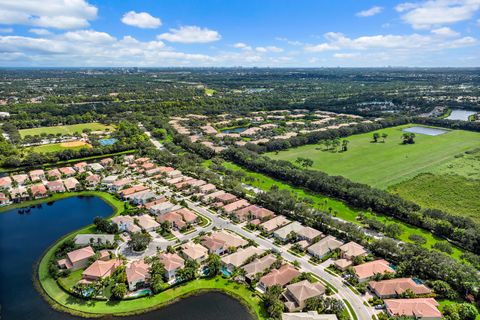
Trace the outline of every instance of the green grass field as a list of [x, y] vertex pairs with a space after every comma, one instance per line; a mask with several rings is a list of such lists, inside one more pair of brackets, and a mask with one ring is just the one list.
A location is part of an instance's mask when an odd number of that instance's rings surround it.
[[415, 139], [416, 143], [412, 145], [401, 145], [402, 129], [411, 125], [383, 129], [376, 132], [389, 134], [386, 142], [371, 143], [373, 132], [351, 136], [346, 139], [350, 141], [347, 152], [339, 152], [325, 151], [324, 146], [319, 144], [307, 145], [275, 153], [266, 154], [274, 159], [291, 161], [293, 164], [298, 157], [308, 158], [314, 161], [312, 168], [325, 172], [331, 175], [342, 175], [354, 181], [368, 184], [372, 186], [385, 189], [390, 186], [412, 178], [420, 173], [428, 172], [455, 159], [455, 155], [480, 146], [480, 133], [458, 130], [453, 130], [438, 136], [432, 136], [417, 134]]
[[40, 153], [58, 152], [64, 150], [79, 150], [83, 148], [91, 148], [91, 146], [89, 145], [71, 147], [67, 147], [62, 145], [62, 143], [54, 143], [52, 144], [48, 144], [44, 145], [36, 146], [29, 148], [28, 149], [35, 152]]
[[91, 123], [86, 123], [70, 125], [54, 126], [50, 127], [43, 127], [26, 129], [18, 130], [22, 138], [28, 135], [32, 136], [41, 135], [42, 133], [49, 134], [53, 134], [55, 135], [59, 133], [62, 134], [73, 134], [76, 132], [81, 133], [83, 129], [90, 129], [93, 131], [103, 131], [107, 130], [113, 131], [114, 127], [109, 125], [105, 125], [97, 122]]
[[426, 173], [421, 174], [414, 178], [396, 185], [389, 188], [390, 192], [395, 193], [406, 199], [413, 201], [423, 207], [439, 209], [454, 214], [470, 217], [480, 223], [479, 207], [480, 209], [480, 180], [471, 180], [459, 175], [443, 174], [438, 175], [436, 174]]

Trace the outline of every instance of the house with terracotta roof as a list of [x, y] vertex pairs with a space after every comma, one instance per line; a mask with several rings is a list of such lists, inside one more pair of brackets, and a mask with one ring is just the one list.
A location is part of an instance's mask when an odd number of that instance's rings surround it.
[[124, 199], [129, 201], [136, 205], [142, 205], [149, 202], [157, 197], [157, 194], [151, 190], [150, 189], [146, 189], [129, 195], [124, 196]]
[[377, 260], [358, 265], [353, 267], [355, 275], [359, 282], [363, 282], [369, 280], [377, 274], [394, 273], [395, 271], [391, 266], [389, 262], [383, 259], [379, 259], [381, 260]]
[[122, 261], [118, 259], [110, 259], [112, 260], [105, 261], [101, 260], [97, 260], [93, 263], [86, 269], [82, 272], [82, 278], [87, 281], [96, 281], [112, 275], [112, 274], [118, 267], [122, 265]]
[[199, 244], [198, 244], [191, 242], [187, 242], [181, 246], [182, 250], [182, 254], [185, 259], [189, 259], [197, 262], [200, 263], [204, 261], [208, 258], [208, 249]]
[[134, 221], [136, 218], [136, 221], [137, 225], [141, 227], [143, 229], [149, 232], [151, 231], [155, 231], [160, 225], [154, 218], [147, 214], [145, 214], [140, 216], [134, 217]]
[[150, 158], [146, 157], [140, 157], [142, 158], [137, 158], [134, 162], [138, 164], [140, 164], [150, 161]]
[[202, 245], [209, 249], [209, 253], [215, 253], [220, 255], [227, 251], [232, 247], [237, 249], [244, 246], [249, 243], [241, 237], [235, 234], [228, 232], [224, 230], [220, 230], [212, 233], [211, 235], [204, 236], [202, 240]]
[[163, 196], [162, 196], [159, 198], [148, 202], [143, 205], [144, 208], [149, 209], [155, 205], [160, 204], [166, 202], [167, 202], [167, 198]]
[[88, 168], [94, 172], [100, 172], [104, 170], [104, 167], [99, 163], [90, 163], [89, 165], [88, 163]]
[[410, 317], [414, 319], [429, 320], [442, 320], [442, 315], [438, 308], [439, 304], [435, 299], [431, 298], [418, 298], [416, 299], [388, 299], [383, 301], [385, 305], [387, 314], [392, 317]]
[[136, 290], [143, 286], [149, 280], [150, 276], [149, 272], [150, 266], [143, 260], [132, 261], [126, 268], [126, 272], [128, 287], [130, 291]]
[[117, 192], [133, 182], [131, 179], [127, 178], [122, 178], [124, 179], [117, 179], [111, 183], [108, 187], [108, 189], [112, 191]]
[[247, 200], [243, 199], [241, 199], [223, 206], [222, 210], [227, 213], [230, 214], [231, 214], [235, 211], [244, 207], [246, 207], [250, 205], [250, 204]]
[[47, 172], [47, 177], [50, 179], [54, 179], [58, 180], [61, 179], [62, 174], [61, 173], [58, 169], [54, 168], [56, 169], [52, 169], [48, 171]]
[[29, 172], [29, 175], [32, 182], [40, 181], [44, 179], [45, 179], [45, 174], [44, 170], [39, 169], [37, 170], [33, 170]]
[[108, 167], [113, 165], [114, 164], [114, 160], [111, 158], [105, 158], [100, 160], [100, 164], [104, 167]]
[[237, 197], [235, 195], [228, 193], [225, 192], [215, 196], [214, 199], [216, 202], [220, 202], [226, 205], [233, 202], [237, 201]]
[[216, 186], [214, 184], [208, 183], [209, 184], [205, 184], [199, 187], [199, 192], [203, 194], [208, 194], [214, 192], [216, 190]]
[[162, 214], [157, 217], [157, 221], [160, 223], [163, 223], [167, 221], [172, 223], [173, 228], [181, 229], [185, 228], [187, 225], [185, 221], [183, 221], [183, 216], [178, 213], [174, 211], [172, 212], [168, 212], [164, 214]]
[[70, 178], [66, 178], [63, 182], [67, 191], [73, 191], [78, 189], [81, 185], [79, 181], [74, 177], [68, 177]]
[[267, 209], [260, 207], [256, 205], [250, 205], [235, 211], [233, 214], [239, 221], [245, 221], [251, 219], [262, 219], [260, 220], [275, 216], [273, 212]]
[[166, 176], [171, 179], [178, 178], [182, 176], [182, 172], [179, 170], [175, 170], [167, 172], [166, 171]]
[[243, 266], [242, 269], [245, 270], [246, 276], [245, 274], [246, 278], [247, 281], [251, 281], [258, 274], [262, 274], [267, 270], [275, 263], [277, 259], [275, 255], [271, 254], [268, 254], [260, 258], [257, 258], [251, 262]]
[[168, 280], [172, 279], [176, 276], [176, 272], [184, 267], [184, 259], [179, 256], [178, 254], [174, 253], [161, 253], [160, 252], [159, 257], [160, 262], [164, 265], [166, 271], [165, 276]]
[[8, 176], [0, 178], [0, 188], [10, 188], [12, 185], [12, 178]]
[[282, 295], [285, 301], [284, 303], [286, 308], [289, 312], [300, 311], [305, 307], [305, 301], [308, 299], [317, 297], [321, 296], [325, 294], [325, 288], [320, 282], [312, 283], [311, 284], [308, 280], [304, 280], [293, 284], [287, 285], [285, 290]]
[[351, 241], [339, 247], [340, 251], [340, 255], [342, 259], [352, 260], [360, 256], [366, 256], [367, 252], [364, 247], [360, 245], [355, 242]]
[[369, 282], [369, 287], [372, 292], [380, 298], [383, 299], [394, 298], [398, 297], [406, 291], [410, 290], [416, 295], [422, 295], [431, 294], [432, 290], [423, 284], [415, 282], [412, 278], [397, 278], [393, 279], [378, 281], [373, 281]]
[[260, 278], [258, 285], [259, 285], [260, 289], [265, 290], [269, 287], [276, 285], [284, 286], [286, 285], [301, 274], [296, 268], [289, 264], [285, 264], [278, 269], [274, 269], [267, 274]]
[[215, 198], [218, 196], [225, 194], [225, 191], [221, 190], [219, 190], [214, 192], [206, 194], [203, 198], [202, 200], [206, 203], [210, 202], [211, 201], [215, 201]]
[[11, 202], [9, 197], [4, 194], [6, 193], [0, 193], [0, 205], [4, 206], [10, 204]]
[[197, 222], [198, 218], [198, 216], [189, 209], [187, 208], [182, 207], [181, 209], [174, 211], [172, 212], [174, 212], [181, 215], [182, 216], [182, 220], [186, 222], [188, 224], [193, 224]]
[[284, 313], [282, 315], [282, 320], [338, 320], [337, 316], [334, 314], [320, 314], [319, 315], [317, 311], [310, 311], [306, 312], [302, 312]]
[[87, 266], [91, 257], [95, 256], [95, 252], [91, 246], [86, 247], [82, 248], [72, 251], [68, 253], [65, 259], [61, 259], [57, 261], [58, 265], [63, 268], [73, 271], [83, 268]]
[[126, 198], [125, 197], [138, 192], [143, 191], [148, 189], [146, 186], [142, 185], [135, 185], [131, 187], [120, 191], [119, 190], [119, 194], [122, 198]]
[[[29, 178], [27, 174], [15, 174], [17, 175], [12, 175], [11, 178], [19, 185], [23, 185], [29, 181]], [[1, 182], [0, 184], [1, 186]]]
[[58, 169], [63, 176], [69, 177], [75, 175], [76, 173], [75, 169], [72, 167], [62, 167]]
[[246, 263], [248, 259], [255, 255], [260, 255], [265, 251], [261, 249], [253, 246], [249, 246], [251, 247], [237, 249], [237, 251], [231, 254], [222, 257], [221, 260], [222, 264], [228, 269], [226, 270], [232, 271], [236, 268], [240, 267]]
[[28, 199], [30, 196], [26, 187], [24, 186], [18, 186], [18, 187], [10, 189], [10, 196], [12, 201], [15, 202], [19, 202], [23, 200]]
[[277, 229], [291, 222], [291, 220], [290, 220], [285, 217], [281, 215], [279, 215], [275, 217], [260, 224], [259, 227], [261, 229], [268, 233], [272, 232]]
[[54, 193], [65, 192], [66, 190], [61, 180], [56, 180], [54, 181], [48, 181], [46, 185], [47, 188], [49, 192]]
[[96, 174], [90, 174], [85, 178], [85, 182], [86, 180], [88, 186], [93, 187], [95, 187], [100, 183], [101, 179], [100, 175]]
[[85, 171], [88, 165], [86, 162], [81, 162], [74, 164], [73, 167], [77, 172], [81, 173]]
[[330, 235], [320, 240], [308, 248], [307, 251], [309, 254], [319, 259], [323, 258], [325, 255], [339, 248], [343, 243], [334, 237]]
[[323, 237], [323, 233], [311, 227], [310, 227], [307, 226], [302, 229], [298, 231], [297, 230], [297, 235], [299, 238], [300, 239], [308, 241], [310, 243], [311, 243], [318, 238], [319, 238]]

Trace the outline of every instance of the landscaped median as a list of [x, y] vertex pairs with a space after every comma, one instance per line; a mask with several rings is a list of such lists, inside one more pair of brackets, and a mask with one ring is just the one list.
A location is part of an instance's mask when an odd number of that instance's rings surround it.
[[[245, 305], [256, 319], [266, 319], [267, 315], [260, 296], [243, 285], [221, 277], [197, 279], [168, 289], [155, 295], [133, 299], [117, 301], [86, 300], [75, 297], [64, 290], [50, 274], [48, 268], [49, 262], [55, 251], [62, 243], [80, 233], [90, 233], [94, 232], [92, 224], [79, 230], [69, 233], [50, 246], [40, 260], [38, 264], [37, 272], [34, 277], [34, 282], [36, 287], [54, 309], [75, 315], [86, 317], [99, 317], [107, 315], [127, 315], [138, 314], [154, 310], [175, 302], [182, 298], [204, 292], [215, 291], [224, 293], [235, 298]], [[120, 214], [125, 209], [125, 204], [114, 196], [103, 192], [83, 192], [59, 194], [53, 197], [36, 201], [22, 203], [21, 207], [29, 206], [48, 201], [52, 201], [75, 196], [97, 196], [107, 202], [114, 210], [113, 216]]]

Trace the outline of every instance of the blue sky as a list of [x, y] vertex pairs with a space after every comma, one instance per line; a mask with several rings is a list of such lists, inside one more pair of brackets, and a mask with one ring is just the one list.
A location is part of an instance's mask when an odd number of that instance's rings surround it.
[[386, 66], [433, 67], [478, 67], [480, 59], [480, 0], [429, 0], [381, 1], [359, 0], [158, 0], [143, 1], [107, 0], [102, 1], [84, 0], [0, 0], [0, 66], [149, 66], [153, 67], [176, 66], [220, 66], [321, 67], [382, 67]]

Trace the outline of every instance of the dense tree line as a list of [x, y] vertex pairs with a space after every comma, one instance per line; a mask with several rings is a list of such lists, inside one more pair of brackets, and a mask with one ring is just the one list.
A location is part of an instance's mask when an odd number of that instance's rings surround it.
[[253, 171], [262, 173], [272, 177], [286, 182], [295, 186], [305, 188], [312, 191], [343, 200], [353, 206], [367, 210], [370, 209], [376, 212], [391, 216], [408, 223], [432, 231], [438, 235], [452, 240], [463, 247], [475, 253], [480, 253], [480, 226], [474, 223], [471, 219], [448, 214], [437, 210], [428, 210], [422, 211], [418, 205], [400, 197], [364, 184], [354, 182], [342, 176], [331, 176], [320, 171], [302, 170], [287, 161], [277, 161], [272, 159], [241, 148], [229, 148], [222, 153], [224, 158]]

